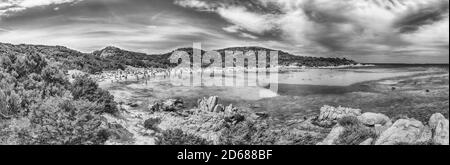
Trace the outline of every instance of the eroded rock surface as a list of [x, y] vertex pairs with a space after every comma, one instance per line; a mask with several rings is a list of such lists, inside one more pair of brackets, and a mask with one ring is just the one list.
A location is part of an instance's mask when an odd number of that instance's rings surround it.
[[432, 133], [430, 128], [424, 125], [420, 121], [413, 119], [400, 119], [395, 122], [390, 128], [383, 132], [377, 140], [375, 144], [378, 145], [388, 145], [411, 144], [421, 144], [426, 143], [430, 141], [432, 137]]
[[431, 128], [433, 131], [433, 142], [434, 144], [445, 145], [449, 145], [449, 120], [445, 118], [442, 114], [438, 113], [433, 115], [432, 116], [430, 119], [429, 124]]
[[341, 107], [334, 107], [326, 105], [320, 109], [320, 114], [317, 120], [318, 124], [322, 126], [331, 126], [337, 123], [338, 120], [344, 118], [342, 117], [351, 116], [356, 116], [354, 117], [361, 115], [361, 111], [360, 109], [356, 109]]
[[388, 116], [384, 115], [385, 114], [375, 113], [368, 112], [363, 114], [359, 116], [358, 115], [358, 120], [365, 125], [375, 127], [373, 126], [379, 125], [383, 126], [388, 125], [388, 126], [392, 125], [392, 123]]

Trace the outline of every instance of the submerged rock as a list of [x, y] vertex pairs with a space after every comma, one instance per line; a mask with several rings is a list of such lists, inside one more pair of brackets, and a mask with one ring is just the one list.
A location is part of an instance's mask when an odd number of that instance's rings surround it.
[[392, 126], [382, 133], [378, 139], [375, 143], [375, 145], [386, 145], [409, 144], [414, 144], [412, 145], [426, 143], [430, 141], [432, 137], [432, 133], [430, 128], [423, 125], [420, 121], [413, 119], [401, 119], [396, 121]]
[[131, 103], [127, 103], [127, 105], [133, 108], [139, 107], [140, 103], [135, 102], [137, 103], [133, 103], [129, 102]]
[[429, 124], [431, 128], [433, 131], [433, 142], [434, 144], [445, 145], [449, 145], [449, 120], [445, 118], [442, 114], [438, 113], [433, 115], [432, 116], [430, 119]]
[[268, 118], [269, 116], [269, 114], [265, 112], [256, 112], [255, 115], [261, 118]]

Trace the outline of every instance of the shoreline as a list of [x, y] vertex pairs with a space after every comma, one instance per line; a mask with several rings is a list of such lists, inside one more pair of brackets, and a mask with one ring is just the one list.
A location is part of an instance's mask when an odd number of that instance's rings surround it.
[[[104, 83], [109, 82], [113, 83], [115, 81], [138, 81], [143, 79], [152, 78], [167, 78], [173, 76], [181, 76], [186, 73], [210, 73], [216, 71], [214, 68], [204, 68], [195, 70], [186, 68], [171, 68], [167, 69], [161, 68], [139, 68], [129, 67], [125, 70], [116, 70], [104, 71], [100, 74], [90, 74], [89, 73], [90, 77], [94, 79], [99, 83]], [[373, 67], [377, 65], [370, 65], [358, 64], [356, 65], [343, 65], [339, 66], [317, 67], [303, 67], [281, 66], [275, 69], [263, 70], [269, 73], [277, 73], [292, 72], [309, 70], [316, 69], [343, 69], [360, 68]], [[259, 72], [259, 69], [231, 68], [218, 68], [225, 74], [234, 72], [255, 73]], [[72, 77], [72, 75], [77, 75], [88, 74], [77, 70], [70, 70], [69, 77]]]

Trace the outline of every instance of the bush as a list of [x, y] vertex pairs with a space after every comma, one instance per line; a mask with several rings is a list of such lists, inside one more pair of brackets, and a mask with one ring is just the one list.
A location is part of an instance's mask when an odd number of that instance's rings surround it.
[[273, 132], [269, 131], [267, 125], [262, 124], [251, 121], [244, 121], [234, 125], [227, 125], [225, 129], [221, 131], [221, 135], [218, 142], [222, 145], [273, 145], [279, 140], [277, 135]]
[[99, 88], [97, 84], [88, 77], [81, 77], [76, 80], [74, 84], [70, 84], [63, 71], [64, 67], [48, 58], [40, 55], [42, 53], [7, 53], [0, 53], [0, 143], [11, 144], [102, 144], [106, 141], [107, 137], [103, 128], [104, 124], [103, 119], [100, 113], [113, 113], [117, 111], [117, 107], [113, 96], [106, 91]]
[[77, 77], [74, 82], [71, 89], [72, 94], [75, 100], [86, 100], [97, 103], [103, 106], [104, 107], [97, 112], [98, 113], [108, 113], [113, 114], [117, 112], [118, 112], [117, 104], [114, 100], [114, 96], [112, 96], [109, 92], [99, 88], [97, 83], [86, 75], [78, 77]]
[[102, 108], [97, 105], [98, 104], [86, 101], [74, 101], [69, 98], [54, 98], [56, 97], [45, 100], [44, 102], [33, 107], [33, 113], [29, 116], [31, 124], [30, 139], [27, 143], [32, 144], [69, 145], [83, 145], [102, 144], [107, 140], [101, 133], [103, 129], [102, 127], [103, 121], [101, 116], [93, 113]]
[[184, 133], [181, 129], [176, 129], [172, 130], [168, 130], [164, 131], [156, 138], [156, 142], [154, 142], [158, 145], [212, 145], [212, 142], [202, 138], [195, 135], [189, 134]]
[[339, 125], [343, 126], [345, 131], [341, 134], [336, 142], [337, 145], [358, 145], [370, 138], [376, 139], [377, 135], [375, 131], [375, 130], [372, 129], [365, 126], [355, 117], [351, 116], [352, 117], [345, 117], [341, 119], [338, 121]]
[[157, 118], [151, 118], [144, 121], [144, 128], [154, 130], [156, 131], [159, 130], [158, 126], [161, 122], [161, 119]]
[[338, 119], [338, 124], [341, 126], [345, 127], [350, 126], [359, 125], [360, 123], [360, 121], [356, 118], [358, 117], [351, 116], [348, 116], [344, 117], [339, 120]]

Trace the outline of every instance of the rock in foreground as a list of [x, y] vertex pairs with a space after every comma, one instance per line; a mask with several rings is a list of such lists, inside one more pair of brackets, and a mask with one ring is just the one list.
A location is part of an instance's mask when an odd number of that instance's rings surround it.
[[387, 116], [383, 114], [375, 113], [367, 112], [369, 113], [365, 113], [360, 116], [358, 116], [358, 120], [365, 125], [370, 126], [383, 125], [381, 126], [388, 125], [392, 125], [392, 124], [391, 120]]
[[413, 119], [400, 119], [393, 124], [390, 128], [383, 132], [375, 143], [375, 145], [388, 145], [411, 144], [415, 145], [419, 144], [423, 144], [428, 142], [432, 139], [432, 134], [431, 129], [424, 125], [420, 121]]
[[334, 107], [326, 105], [320, 109], [320, 114], [317, 121], [319, 125], [327, 127], [331, 126], [337, 123], [338, 120], [348, 116], [356, 116], [354, 117], [361, 115], [361, 110], [359, 109], [354, 109], [342, 107]]
[[429, 124], [434, 133], [433, 134], [433, 142], [434, 144], [445, 145], [449, 145], [449, 120], [445, 118], [442, 114], [438, 113], [431, 116]]

